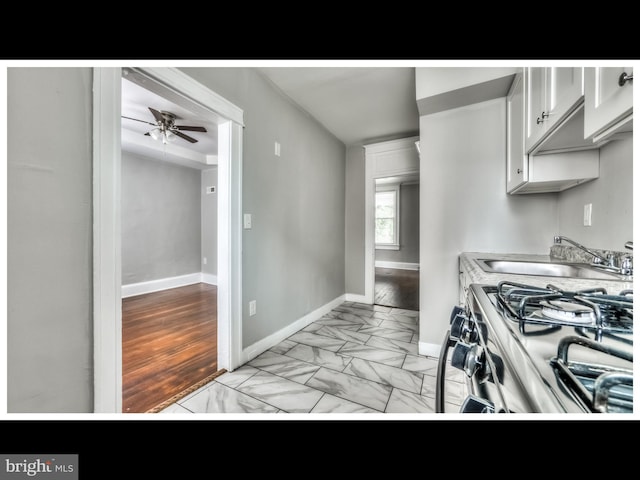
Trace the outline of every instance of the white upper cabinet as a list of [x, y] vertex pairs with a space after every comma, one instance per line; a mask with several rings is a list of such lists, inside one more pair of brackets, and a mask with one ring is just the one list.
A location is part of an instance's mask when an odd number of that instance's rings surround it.
[[546, 110], [545, 101], [545, 68], [525, 68], [526, 84], [526, 109], [527, 113], [526, 132], [526, 147], [527, 151], [540, 140], [545, 132], [545, 124], [541, 114]]
[[587, 67], [585, 71], [585, 111], [584, 136], [598, 142], [613, 134], [632, 130], [633, 86], [633, 67]]
[[518, 73], [515, 77], [511, 88], [507, 96], [507, 192], [511, 192], [528, 180], [528, 158], [524, 151], [525, 131], [525, 77], [522, 73]]
[[530, 152], [535, 149], [542, 140], [571, 114], [572, 114], [581, 103], [584, 97], [583, 67], [531, 67], [526, 69], [527, 89], [527, 104], [526, 151]]
[[[589, 150], [577, 145], [584, 142], [582, 131], [582, 97], [581, 75], [572, 68], [538, 69], [525, 69], [516, 75], [506, 98], [507, 114], [507, 156], [506, 189], [508, 194], [523, 194], [559, 192], [599, 177], [599, 151], [588, 141]], [[527, 142], [534, 146], [530, 151], [526, 146]]]

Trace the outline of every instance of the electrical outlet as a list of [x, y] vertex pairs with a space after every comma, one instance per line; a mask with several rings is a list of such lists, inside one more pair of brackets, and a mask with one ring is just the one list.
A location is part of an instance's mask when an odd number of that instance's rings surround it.
[[216, 187], [214, 186], [209, 186], [207, 187], [206, 188], [206, 194], [212, 194], [216, 192]]
[[583, 225], [586, 226], [592, 226], [592, 204], [590, 203], [584, 205], [583, 220]]
[[249, 302], [249, 315], [252, 316], [256, 315], [256, 301], [254, 300]]

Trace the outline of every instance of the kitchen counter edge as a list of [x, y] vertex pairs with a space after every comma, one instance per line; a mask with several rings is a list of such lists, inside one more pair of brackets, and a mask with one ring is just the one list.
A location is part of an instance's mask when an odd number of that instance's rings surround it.
[[605, 288], [609, 294], [616, 294], [623, 290], [633, 289], [633, 281], [624, 281], [559, 277], [494, 273], [486, 272], [474, 261], [480, 259], [525, 261], [533, 261], [544, 262], [557, 261], [548, 255], [534, 254], [497, 253], [469, 252], [464, 252], [459, 255], [460, 271], [467, 274], [471, 283], [495, 285], [502, 281], [507, 281], [535, 286], [545, 287], [550, 284], [563, 290], [572, 291], [598, 287]]

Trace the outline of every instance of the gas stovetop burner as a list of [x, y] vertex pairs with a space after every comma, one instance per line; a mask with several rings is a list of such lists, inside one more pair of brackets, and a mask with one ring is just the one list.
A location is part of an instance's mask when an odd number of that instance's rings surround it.
[[563, 321], [574, 323], [590, 324], [595, 321], [595, 315], [593, 309], [587, 306], [564, 300], [542, 300], [540, 303], [542, 317], [547, 318], [552, 321], [554, 320]]
[[588, 328], [596, 330], [600, 336], [603, 332], [615, 333], [631, 333], [633, 329], [633, 302], [632, 291], [626, 290], [617, 295], [609, 295], [605, 289], [601, 288], [582, 290], [576, 292], [564, 291], [552, 285], [548, 285], [544, 288], [510, 282], [500, 282], [497, 287], [497, 298], [501, 306], [505, 308], [511, 318], [519, 322], [519, 330], [525, 334], [525, 325], [530, 324], [544, 325], [550, 328], [563, 325]]

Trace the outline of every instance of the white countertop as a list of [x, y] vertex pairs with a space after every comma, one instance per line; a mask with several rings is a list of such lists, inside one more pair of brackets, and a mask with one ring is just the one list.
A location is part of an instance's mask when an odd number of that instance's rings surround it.
[[633, 289], [633, 281], [625, 281], [558, 277], [493, 273], [485, 272], [474, 260], [479, 259], [514, 260], [548, 262], [552, 261], [557, 262], [548, 255], [514, 254], [469, 252], [464, 252], [459, 255], [460, 268], [468, 274], [471, 283], [496, 285], [501, 281], [507, 281], [543, 287], [551, 284], [563, 290], [572, 291], [598, 287], [605, 288], [609, 294], [616, 294], [623, 290]]

